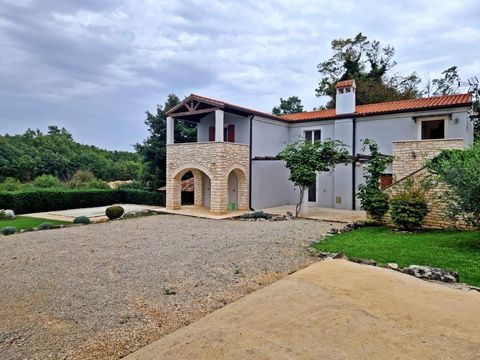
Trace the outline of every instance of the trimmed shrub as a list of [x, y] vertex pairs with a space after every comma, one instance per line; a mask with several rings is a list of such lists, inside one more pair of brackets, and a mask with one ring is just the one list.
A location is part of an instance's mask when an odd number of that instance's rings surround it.
[[0, 229], [0, 234], [5, 235], [11, 235], [16, 233], [17, 231], [17, 229], [13, 226], [8, 226]]
[[57, 227], [57, 226], [49, 222], [45, 222], [40, 224], [36, 227], [38, 230], [42, 230], [49, 229]]
[[73, 222], [75, 224], [89, 224], [91, 223], [90, 219], [86, 216], [79, 216], [75, 218]]
[[165, 193], [138, 190], [74, 189], [29, 189], [24, 191], [8, 192], [4, 192], [0, 191], [0, 204], [6, 208], [12, 209], [18, 214], [50, 211], [101, 206], [106, 206], [117, 203], [128, 203], [164, 206], [165, 202]]
[[272, 215], [264, 212], [262, 211], [254, 211], [253, 213], [249, 213], [241, 215], [242, 218], [251, 219], [257, 219], [261, 218], [266, 219], [271, 219], [272, 217]]
[[111, 220], [120, 218], [124, 213], [124, 208], [120, 206], [111, 206], [107, 208], [105, 212], [106, 216]]
[[17, 179], [9, 177], [1, 182], [0, 183], [0, 191], [18, 191], [24, 188], [26, 184], [24, 184]]
[[126, 203], [139, 204], [159, 206], [165, 206], [165, 193], [160, 192], [148, 191], [136, 189], [119, 189], [115, 191], [117, 191], [118, 195], [118, 199], [117, 203]]
[[409, 230], [415, 230], [421, 228], [422, 222], [424, 218], [428, 213], [428, 206], [424, 191], [412, 187], [392, 197], [390, 202], [391, 216], [393, 222], [398, 229]]

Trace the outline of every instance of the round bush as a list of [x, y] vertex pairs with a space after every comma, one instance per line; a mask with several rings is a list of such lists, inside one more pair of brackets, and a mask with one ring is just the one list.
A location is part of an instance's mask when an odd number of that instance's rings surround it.
[[124, 214], [124, 210], [123, 207], [119, 206], [111, 206], [106, 209], [106, 216], [111, 220], [119, 218]]
[[411, 191], [409, 192], [401, 193], [394, 196], [390, 202], [391, 214], [392, 220], [396, 227], [405, 230], [412, 230], [419, 229], [425, 216], [426, 216], [429, 210], [424, 194], [418, 191]]
[[14, 227], [12, 226], [8, 226], [0, 229], [0, 234], [5, 235], [11, 235], [16, 233], [17, 231], [18, 230]]
[[45, 222], [43, 223], [42, 223], [36, 227], [39, 230], [51, 229], [51, 228], [55, 227], [55, 225], [49, 222]]
[[86, 216], [79, 216], [75, 218], [73, 222], [75, 224], [89, 224], [91, 223], [90, 219]]

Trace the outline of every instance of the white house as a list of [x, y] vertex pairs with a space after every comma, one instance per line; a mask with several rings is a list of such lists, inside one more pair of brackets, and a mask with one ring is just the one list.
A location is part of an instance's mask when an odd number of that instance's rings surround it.
[[[417, 143], [432, 142], [441, 148], [448, 147], [448, 139], [462, 139], [464, 147], [473, 142], [473, 126], [469, 117], [472, 106], [471, 94], [460, 94], [355, 106], [355, 81], [347, 80], [336, 84], [336, 108], [278, 116], [193, 94], [167, 113], [167, 208], [176, 209], [181, 207], [180, 185], [182, 177], [190, 171], [194, 174], [195, 194], [195, 205], [210, 208], [212, 213], [224, 213], [233, 208], [241, 210], [258, 209], [297, 203], [299, 194], [289, 178], [289, 172], [284, 162], [276, 159], [276, 155], [288, 144], [303, 139], [310, 141], [321, 141], [327, 139], [337, 139], [347, 145], [353, 157], [362, 154], [361, 139], [370, 138], [377, 142], [383, 154], [393, 155], [393, 142], [405, 142], [414, 149]], [[364, 180], [362, 162], [346, 165], [338, 165], [331, 174], [322, 173], [317, 176], [317, 184], [308, 191], [308, 200], [317, 203], [321, 207], [344, 209], [359, 209], [360, 205], [356, 195], [357, 186]], [[198, 123], [197, 143], [173, 144], [174, 123], [179, 120]], [[386, 184], [390, 182], [392, 170], [388, 168], [383, 180]], [[417, 156], [412, 149], [412, 157]]]

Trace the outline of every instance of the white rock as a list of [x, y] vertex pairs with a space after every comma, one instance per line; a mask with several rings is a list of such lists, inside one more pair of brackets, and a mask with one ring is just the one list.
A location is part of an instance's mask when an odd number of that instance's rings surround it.
[[13, 219], [15, 218], [15, 214], [13, 210], [7, 209], [4, 209], [0, 210], [1, 213], [2, 211], [5, 215], [5, 218], [8, 219]]

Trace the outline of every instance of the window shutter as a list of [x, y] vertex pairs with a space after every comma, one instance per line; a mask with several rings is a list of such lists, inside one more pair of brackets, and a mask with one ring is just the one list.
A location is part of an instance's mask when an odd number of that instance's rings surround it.
[[215, 127], [209, 127], [209, 141], [215, 141]]
[[228, 137], [227, 141], [232, 143], [235, 142], [235, 126], [233, 125], [228, 125], [227, 136]]

